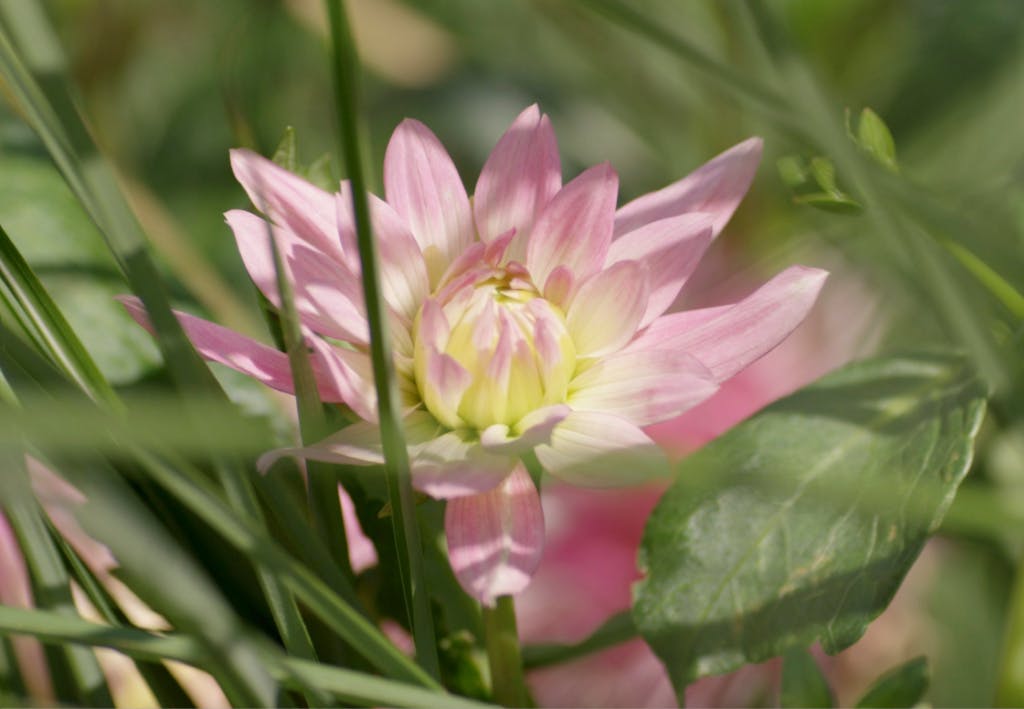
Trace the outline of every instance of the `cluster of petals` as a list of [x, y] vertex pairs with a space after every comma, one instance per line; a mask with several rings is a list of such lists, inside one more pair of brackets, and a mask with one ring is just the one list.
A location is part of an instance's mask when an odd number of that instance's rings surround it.
[[[559, 154], [550, 121], [533, 105], [515, 119], [485, 163], [471, 200], [442, 143], [421, 123], [407, 119], [395, 129], [384, 158], [385, 200], [370, 195], [371, 221], [377, 244], [414, 486], [431, 497], [446, 500], [446, 530], [451, 564], [466, 591], [486, 603], [524, 588], [542, 556], [544, 524], [538, 493], [522, 459], [536, 460], [546, 472], [570, 483], [599, 486], [640, 481], [667, 469], [665, 457], [642, 428], [679, 415], [713, 395], [719, 385], [777, 345], [806, 316], [827, 275], [821, 270], [792, 266], [736, 304], [664, 314], [748, 189], [760, 158], [761, 140], [753, 138], [731, 148], [680, 181], [617, 208], [618, 177], [609, 164], [595, 165], [563, 186]], [[361, 466], [383, 463], [349, 184], [331, 195], [250, 151], [235, 150], [231, 160], [235, 174], [264, 218], [242, 210], [226, 213], [248, 273], [270, 302], [279, 305], [271, 237], [283, 254], [323, 400], [348, 405], [362, 420], [315, 445], [268, 454], [264, 468], [282, 454]], [[200, 354], [286, 392], [294, 390], [285, 354], [191, 315], [178, 316]], [[146, 316], [137, 301], [125, 299], [129, 310], [143, 323]]]

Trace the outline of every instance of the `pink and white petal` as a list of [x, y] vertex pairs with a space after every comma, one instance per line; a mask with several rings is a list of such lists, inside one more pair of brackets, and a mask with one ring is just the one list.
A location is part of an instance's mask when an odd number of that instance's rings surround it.
[[480, 440], [481, 446], [486, 450], [497, 454], [518, 456], [531, 450], [538, 445], [550, 443], [551, 436], [556, 426], [570, 414], [571, 410], [566, 404], [557, 404], [538, 409], [526, 415], [514, 426], [514, 430], [503, 424], [495, 424], [487, 428], [481, 433]]
[[576, 280], [570, 269], [565, 266], [559, 266], [552, 270], [544, 284], [543, 293], [545, 299], [563, 309], [567, 308], [575, 292]]
[[243, 262], [253, 281], [264, 295], [277, 307], [282, 306], [277, 286], [277, 276], [270, 239], [271, 230], [281, 252], [287, 274], [294, 285], [295, 304], [301, 321], [314, 331], [343, 341], [367, 343], [368, 335], [359, 283], [343, 264], [299, 239], [289, 230], [271, 225], [256, 215], [239, 210], [233, 210], [224, 215], [234, 233]]
[[537, 105], [532, 105], [519, 115], [500, 139], [483, 167], [474, 192], [473, 207], [477, 231], [482, 242], [489, 243], [511, 229], [515, 229], [521, 240], [526, 238], [540, 213], [561, 187], [561, 167], [556, 140], [549, 118], [541, 113]]
[[675, 312], [656, 318], [650, 325], [639, 332], [622, 351], [671, 350], [670, 342], [678, 333], [687, 329], [696, 328], [716, 319], [736, 305], [734, 303], [725, 305]]
[[577, 357], [599, 357], [619, 350], [634, 337], [649, 300], [646, 269], [637, 261], [620, 261], [582, 282], [566, 313], [567, 327], [575, 345]]
[[436, 499], [450, 499], [476, 495], [494, 489], [507, 477], [517, 463], [517, 458], [505, 455], [495, 455], [482, 448], [478, 442], [469, 439], [464, 432], [450, 431], [410, 448], [412, 483], [416, 489]]
[[[421, 248], [405, 221], [390, 205], [372, 194], [368, 194], [373, 232], [378, 247], [383, 296], [388, 304], [399, 314], [411, 321], [420, 305], [430, 290], [427, 267]], [[350, 182], [344, 181], [336, 198], [337, 208], [338, 237], [350, 257], [348, 265], [352, 273], [361, 274], [358, 252]]]
[[493, 606], [498, 596], [516, 594], [527, 586], [542, 557], [544, 538], [544, 520], [539, 496], [529, 475], [521, 463], [517, 465], [500, 486], [486, 493], [450, 500], [447, 505], [445, 524], [449, 556], [455, 574], [465, 591], [486, 605]]
[[686, 313], [671, 314], [657, 320], [628, 346], [628, 351], [657, 350], [685, 351], [693, 355], [710, 370], [718, 383], [730, 378], [776, 347], [804, 320], [814, 303], [828, 275], [824, 270], [794, 265], [779, 274], [753, 293], [734, 305], [698, 311], [699, 316]]
[[623, 352], [600, 360], [571, 381], [568, 402], [574, 411], [596, 411], [614, 414], [641, 428], [676, 416], [709, 398], [719, 389], [710, 371], [690, 354], [680, 351], [644, 351], [640, 352]]
[[[305, 447], [284, 448], [270, 451], [262, 455], [257, 462], [259, 471], [265, 474], [276, 461], [289, 456], [305, 460], [313, 460], [330, 463], [361, 466], [382, 465], [385, 461], [378, 423], [361, 421], [352, 424], [316, 443]], [[402, 421], [407, 441], [410, 447], [421, 444], [439, 434], [442, 429], [430, 415], [424, 412], [413, 412]]]
[[595, 411], [574, 411], [556, 427], [550, 445], [540, 445], [534, 450], [542, 466], [551, 474], [570, 484], [595, 487], [611, 487], [635, 484], [666, 475], [669, 471], [668, 462], [663, 452], [639, 427], [620, 417], [607, 413]]
[[311, 363], [321, 393], [326, 384], [341, 394], [341, 400], [364, 420], [373, 422], [377, 420], [377, 400], [372, 367], [369, 357], [365, 353], [334, 346], [320, 338], [314, 336], [306, 338], [313, 351]]
[[426, 372], [421, 388], [425, 405], [443, 423], [452, 429], [465, 425], [457, 413], [463, 396], [472, 382], [472, 375], [450, 355], [440, 352], [436, 348], [428, 346], [426, 357]]
[[660, 190], [637, 198], [618, 210], [615, 220], [615, 235], [623, 235], [652, 222], [690, 212], [704, 212], [712, 214], [714, 219], [713, 236], [717, 236], [730, 218], [749, 188], [761, 159], [763, 140], [755, 137], [742, 142], [717, 156], [684, 178]]
[[503, 260], [517, 233], [516, 228], [511, 228], [487, 244], [483, 256], [484, 262], [492, 266], [498, 266]]
[[285, 457], [292, 457], [303, 460], [311, 460], [335, 464], [363, 466], [384, 464], [383, 449], [377, 424], [365, 421], [360, 421], [346, 427], [317, 443], [309, 446], [276, 449], [263, 454], [257, 461], [257, 469], [264, 474], [279, 460]]
[[[222, 364], [253, 378], [272, 388], [291, 394], [295, 392], [288, 359], [284, 353], [223, 327], [188, 314], [175, 311], [175, 315], [198, 353], [205, 359]], [[118, 299], [137, 322], [148, 330], [153, 331], [149, 318], [140, 300], [133, 296], [122, 296]], [[344, 398], [329, 378], [317, 376], [318, 387], [322, 400], [330, 402], [344, 402]]]
[[450, 264], [448, 268], [439, 280], [439, 285], [443, 286], [462, 276], [475, 267], [485, 262], [484, 257], [487, 250], [487, 246], [481, 242], [474, 242]]
[[235, 149], [230, 152], [231, 165], [236, 178], [240, 182], [255, 206], [274, 221], [292, 231], [299, 237], [322, 251], [342, 261], [346, 259], [338, 240], [333, 196], [263, 157], [247, 149]]
[[430, 298], [424, 302], [420, 318], [419, 339], [425, 345], [439, 350], [445, 346], [450, 335], [450, 326], [443, 309], [436, 299]]
[[636, 260], [646, 265], [649, 288], [649, 300], [639, 327], [646, 326], [663, 313], [675, 300], [686, 281], [696, 268], [705, 251], [712, 241], [712, 215], [701, 213], [690, 213], [647, 224], [613, 241], [608, 254], [608, 265], [627, 260]]
[[395, 130], [387, 147], [384, 161], [383, 176], [387, 201], [408, 224], [422, 251], [429, 256], [432, 249], [442, 255], [432, 279], [435, 283], [447, 266], [472, 243], [474, 236], [473, 222], [468, 196], [453, 162], [436, 136], [420, 122], [407, 118]]
[[605, 163], [586, 170], [559, 191], [541, 213], [530, 235], [526, 250], [526, 265], [535, 283], [545, 283], [550, 273], [559, 266], [566, 265], [577, 279], [583, 279], [599, 270], [604, 264], [610, 247], [618, 187], [618, 177], [609, 164]]
[[341, 341], [359, 345], [369, 344], [369, 329], [364, 310], [362, 293], [357, 284], [351, 283], [326, 283], [310, 278], [303, 278], [299, 275], [305, 270], [302, 265], [296, 264], [292, 270], [296, 272], [295, 295], [297, 307], [301, 302], [303, 309], [300, 314], [307, 313], [308, 325], [312, 330]]

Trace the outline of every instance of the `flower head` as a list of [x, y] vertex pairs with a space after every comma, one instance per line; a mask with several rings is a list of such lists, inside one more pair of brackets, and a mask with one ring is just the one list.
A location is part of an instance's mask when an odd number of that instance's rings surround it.
[[[760, 156], [760, 139], [740, 143], [679, 182], [617, 208], [618, 177], [607, 163], [591, 168], [564, 185], [551, 121], [532, 105], [515, 120], [486, 161], [471, 202], [452, 161], [437, 138], [421, 123], [408, 119], [397, 127], [387, 148], [384, 167], [385, 201], [370, 195], [372, 227], [379, 245], [384, 296], [403, 403], [414, 486], [432, 497], [447, 499], [446, 528], [452, 566], [465, 589], [484, 602], [523, 589], [539, 561], [543, 544], [543, 517], [536, 488], [520, 459], [531, 452], [547, 472], [569, 482], [592, 485], [629, 483], [666, 469], [665, 457], [642, 428], [677, 415], [710, 397], [722, 383], [777, 345], [806, 315], [824, 281], [823, 271], [794, 266], [734, 305], [663, 315], [750, 185]], [[249, 273], [270, 301], [279, 303], [270, 240], [271, 233], [282, 249], [323, 399], [346, 404], [364, 420], [313, 446], [270, 453], [264, 466], [283, 454], [351, 464], [382, 463], [349, 186], [329, 195], [250, 151], [232, 152], [233, 171], [265, 218], [244, 211], [226, 214]], [[284, 391], [293, 389], [286, 355], [212, 324], [181, 314], [180, 319], [200, 353]], [[136, 301], [126, 304], [140, 320], [144, 315]]]

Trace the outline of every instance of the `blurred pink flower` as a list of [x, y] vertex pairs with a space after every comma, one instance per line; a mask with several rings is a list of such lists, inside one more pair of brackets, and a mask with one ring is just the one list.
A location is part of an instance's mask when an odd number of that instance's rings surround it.
[[[471, 201], [442, 143], [421, 123], [408, 119], [396, 127], [383, 162], [386, 201], [370, 196], [371, 217], [380, 252], [382, 286], [403, 405], [414, 487], [430, 496], [447, 500], [446, 527], [451, 564], [465, 590], [485, 603], [524, 589], [541, 558], [545, 533], [540, 498], [520, 458], [531, 451], [548, 473], [573, 484], [602, 485], [636, 482], [664, 471], [665, 455], [642, 428], [678, 415], [711, 396], [720, 385], [777, 345], [805, 317], [825, 279], [824, 271], [793, 266], [736, 304], [663, 315], [749, 187], [760, 157], [761, 141], [753, 138], [734, 147], [683, 180], [617, 208], [618, 177], [607, 163], [590, 168], [563, 186], [559, 155], [550, 120], [532, 105], [513, 122], [484, 165]], [[283, 251], [323, 399], [347, 404], [362, 420], [315, 445], [268, 454], [264, 468], [282, 454], [364, 466], [383, 463], [349, 184], [332, 196], [248, 150], [232, 152], [234, 173], [268, 221], [242, 210], [226, 214], [249, 274], [271, 302], [279, 303], [270, 237]], [[181, 321], [200, 354], [290, 393], [293, 389], [286, 355], [213, 324], [181, 313]], [[145, 316], [137, 300], [125, 299], [130, 311], [142, 322]]]

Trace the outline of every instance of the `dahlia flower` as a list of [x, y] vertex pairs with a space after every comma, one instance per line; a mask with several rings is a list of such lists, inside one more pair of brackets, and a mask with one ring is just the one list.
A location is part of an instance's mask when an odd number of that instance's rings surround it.
[[[665, 456], [641, 428], [674, 417], [711, 396], [719, 385], [777, 345], [806, 316], [827, 274], [819, 270], [793, 266], [736, 304], [664, 315], [707, 247], [724, 226], [750, 184], [761, 153], [761, 140], [754, 138], [735, 146], [682, 180], [617, 208], [618, 176], [607, 163], [590, 168], [563, 186], [558, 151], [550, 120], [533, 105], [518, 116], [487, 158], [471, 201], [450, 157], [432, 132], [414, 119], [402, 122], [391, 137], [384, 161], [385, 200], [370, 196], [372, 228], [379, 246], [383, 295], [389, 310], [389, 330], [402, 399], [413, 486], [429, 496], [446, 500], [446, 530], [451, 564], [464, 589], [484, 603], [525, 588], [542, 555], [544, 527], [539, 495], [522, 459], [537, 460], [546, 472], [570, 483], [599, 486], [637, 481], [668, 469]], [[323, 400], [346, 404], [361, 420], [313, 446], [270, 453], [260, 464], [266, 469], [280, 454], [362, 466], [383, 463], [349, 184], [330, 195], [249, 150], [234, 150], [230, 159], [236, 176], [264, 218], [241, 210], [226, 215], [251, 278], [271, 302], [279, 304], [270, 237], [281, 247]], [[201, 319], [178, 315], [199, 353], [286, 392], [294, 391], [285, 354]], [[130, 312], [145, 321], [139, 302], [127, 300]]]

